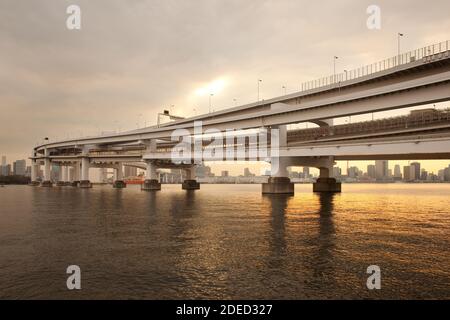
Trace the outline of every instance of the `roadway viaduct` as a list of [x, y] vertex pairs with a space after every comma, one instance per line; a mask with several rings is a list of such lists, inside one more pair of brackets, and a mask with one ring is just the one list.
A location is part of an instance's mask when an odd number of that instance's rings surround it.
[[[292, 166], [312, 166], [320, 169], [320, 176], [312, 189], [317, 192], [340, 192], [341, 186], [332, 176], [332, 168], [336, 160], [413, 159], [448, 159], [450, 154], [450, 125], [449, 110], [428, 110], [401, 117], [336, 126], [332, 119], [441, 102], [450, 100], [450, 40], [422, 48], [363, 67], [302, 84], [299, 92], [215, 112], [136, 130], [113, 134], [49, 142], [34, 147], [32, 151], [32, 185], [52, 186], [51, 167], [58, 164], [61, 168], [57, 185], [71, 185], [83, 188], [90, 187], [89, 168], [115, 168], [114, 186], [118, 188], [125, 187], [123, 180], [123, 164], [145, 167], [147, 177], [142, 187], [145, 190], [161, 190], [157, 168], [181, 168], [187, 173], [182, 189], [198, 189], [199, 185], [195, 178], [195, 166], [204, 161], [231, 160], [251, 160], [271, 162], [271, 175], [262, 188], [263, 193], [294, 193], [294, 187], [287, 176], [287, 167]], [[182, 142], [190, 141], [192, 153], [181, 161], [174, 159], [174, 152]], [[318, 128], [299, 130], [288, 130], [288, 125], [309, 122], [317, 124]], [[37, 183], [37, 173], [41, 165], [45, 169], [42, 183]]]

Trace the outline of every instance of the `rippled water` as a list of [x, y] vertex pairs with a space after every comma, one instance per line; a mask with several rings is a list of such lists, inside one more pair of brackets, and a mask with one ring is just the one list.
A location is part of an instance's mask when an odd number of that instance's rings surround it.
[[[163, 191], [156, 193], [141, 192], [135, 185], [121, 191], [107, 186], [96, 186], [88, 191], [69, 187], [47, 189], [24, 186], [9, 186], [0, 189], [0, 298], [144, 298], [148, 299], [199, 298], [239, 299], [244, 298], [304, 299], [315, 298], [450, 298], [450, 185], [357, 185], [343, 185], [343, 193], [335, 196], [320, 196], [311, 192], [311, 185], [297, 185], [295, 197], [261, 195], [259, 185], [202, 185], [202, 191], [184, 192], [179, 185], [163, 185]], [[82, 291], [68, 291], [66, 287], [66, 267], [73, 264], [80, 265], [82, 272]], [[366, 289], [366, 268], [374, 263], [382, 269], [382, 290], [370, 291]]]

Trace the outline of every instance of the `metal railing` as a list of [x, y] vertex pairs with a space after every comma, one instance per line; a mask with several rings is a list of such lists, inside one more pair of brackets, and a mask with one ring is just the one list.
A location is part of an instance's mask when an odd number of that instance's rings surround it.
[[142, 156], [145, 152], [145, 150], [120, 150], [114, 151], [108, 150], [106, 151], [91, 151], [89, 152], [89, 156]]
[[423, 110], [423, 112], [417, 112], [410, 115], [387, 118], [377, 120], [360, 122], [352, 124], [347, 124], [328, 127], [325, 127], [288, 131], [288, 142], [311, 141], [327, 138], [334, 138], [342, 136], [363, 135], [374, 133], [381, 133], [396, 130], [419, 128], [425, 128], [433, 125], [446, 124], [450, 124], [450, 109], [443, 110]]
[[438, 43], [411, 51], [368, 65], [340, 73], [318, 79], [305, 82], [300, 85], [300, 91], [303, 92], [327, 86], [337, 87], [343, 82], [360, 78], [396, 67], [398, 66], [408, 64], [423, 59], [423, 62], [429, 62], [435, 58], [439, 59], [450, 56], [450, 40]]

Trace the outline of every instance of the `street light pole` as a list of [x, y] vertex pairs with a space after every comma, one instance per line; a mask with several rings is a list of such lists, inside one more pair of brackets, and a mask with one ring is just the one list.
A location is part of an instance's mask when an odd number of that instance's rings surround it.
[[333, 83], [336, 83], [336, 60], [339, 58], [336, 56], [335, 55], [333, 60], [334, 64], [334, 71], [333, 76], [334, 74], [333, 79]]
[[400, 43], [401, 45], [401, 37], [405, 36], [404, 35], [403, 33], [398, 33], [398, 59], [397, 57], [398, 61], [398, 65], [400, 65], [400, 60], [401, 48]]
[[263, 81], [260, 79], [258, 79], [257, 85], [258, 89], [258, 93], [257, 100], [259, 103], [260, 99], [260, 83]]
[[209, 113], [211, 113], [211, 102], [212, 98], [214, 95], [212, 92], [209, 97]]

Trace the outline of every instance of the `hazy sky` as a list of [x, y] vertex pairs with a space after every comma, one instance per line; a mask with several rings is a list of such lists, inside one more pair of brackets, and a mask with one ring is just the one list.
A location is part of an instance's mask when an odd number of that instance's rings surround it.
[[[331, 74], [333, 70], [333, 56], [339, 56], [337, 67], [339, 71], [363, 65], [395, 55], [397, 51], [397, 32], [406, 34], [402, 41], [402, 51], [450, 39], [450, 0], [423, 1], [419, 0], [374, 1], [354, 0], [324, 1], [276, 0], [177, 0], [146, 1], [132, 0], [41, 1], [0, 0], [0, 155], [7, 155], [9, 161], [28, 156], [33, 146], [47, 136], [51, 139], [97, 134], [102, 131], [125, 130], [156, 123], [156, 113], [173, 106], [172, 111], [184, 117], [208, 111], [208, 95], [198, 95], [200, 89], [214, 82], [221, 89], [215, 93], [212, 103], [215, 110], [233, 106], [235, 98], [238, 104], [254, 101], [257, 96], [257, 79], [263, 79], [260, 96], [267, 98], [283, 93], [282, 86], [286, 86], [288, 92], [297, 90], [301, 82]], [[81, 30], [67, 30], [66, 25], [66, 7], [74, 3], [81, 7]], [[381, 30], [370, 30], [366, 27], [367, 7], [373, 3], [381, 7]]]

